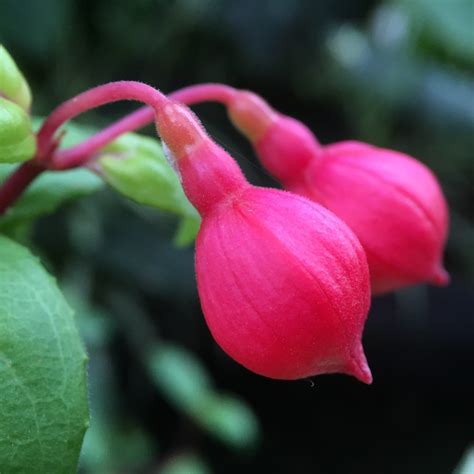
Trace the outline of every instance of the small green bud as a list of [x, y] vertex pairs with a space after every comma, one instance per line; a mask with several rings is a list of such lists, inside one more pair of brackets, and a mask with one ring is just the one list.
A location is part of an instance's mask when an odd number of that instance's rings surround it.
[[35, 136], [32, 130], [30, 117], [20, 106], [6, 99], [0, 97], [0, 163], [13, 163], [25, 161], [33, 157], [36, 149], [36, 141]]
[[189, 202], [185, 195], [178, 177], [165, 158], [162, 148], [157, 140], [133, 134], [127, 134], [106, 148], [97, 162], [97, 170], [104, 180], [113, 188], [130, 199], [139, 203], [177, 214], [184, 217], [192, 217], [197, 216], [197, 212]]
[[4, 47], [0, 44], [0, 97], [2, 96], [14, 102], [23, 108], [23, 109], [28, 111], [31, 105], [31, 101], [32, 99], [30, 89], [27, 82], [11, 56]]

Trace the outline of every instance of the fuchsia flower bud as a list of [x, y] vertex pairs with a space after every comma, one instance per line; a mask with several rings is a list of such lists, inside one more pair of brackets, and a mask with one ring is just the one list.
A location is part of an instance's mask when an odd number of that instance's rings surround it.
[[262, 164], [289, 190], [307, 197], [322, 204], [347, 223], [360, 240], [366, 252], [370, 270], [373, 293], [382, 293], [420, 282], [429, 282], [441, 285], [448, 283], [449, 276], [442, 266], [442, 255], [447, 235], [448, 221], [448, 211], [445, 199], [438, 183], [431, 171], [420, 162], [404, 154], [358, 142], [343, 142], [327, 146], [321, 146], [309, 129], [300, 122], [276, 112], [257, 95], [247, 92], [237, 92], [228, 107], [231, 120], [252, 142]]
[[278, 379], [296, 379], [326, 373], [340, 372], [352, 375], [369, 384], [372, 379], [361, 345], [361, 337], [370, 302], [369, 278], [365, 254], [357, 239], [347, 226], [329, 211], [305, 198], [283, 191], [255, 187], [247, 182], [235, 161], [206, 135], [190, 111], [183, 106], [172, 103], [157, 113], [157, 129], [176, 161], [186, 194], [203, 217], [196, 244], [196, 269], [199, 294], [206, 321], [215, 339], [225, 352], [247, 368], [259, 374]]
[[277, 113], [260, 97], [252, 92], [244, 91], [237, 91], [228, 106], [228, 113], [231, 120], [234, 124], [252, 143], [259, 159], [262, 164], [268, 171], [285, 185], [300, 181], [303, 170], [314, 160], [315, 152], [321, 148], [313, 133], [303, 124], [299, 121], [290, 117]]

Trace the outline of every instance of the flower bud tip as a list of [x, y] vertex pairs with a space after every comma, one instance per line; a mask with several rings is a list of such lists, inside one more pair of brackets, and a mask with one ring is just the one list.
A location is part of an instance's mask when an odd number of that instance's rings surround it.
[[368, 385], [372, 384], [373, 379], [371, 371], [368, 365], [366, 357], [363, 350], [362, 344], [360, 344], [356, 350], [347, 367], [346, 373], [353, 376], [360, 381]]
[[178, 159], [190, 154], [201, 144], [208, 139], [207, 135], [199, 120], [190, 109], [183, 105], [170, 101], [166, 105], [156, 110], [156, 126], [158, 133], [169, 149], [172, 153], [174, 157]]
[[431, 281], [434, 285], [441, 286], [445, 286], [449, 284], [450, 280], [450, 275], [441, 265], [437, 267], [437, 268]]

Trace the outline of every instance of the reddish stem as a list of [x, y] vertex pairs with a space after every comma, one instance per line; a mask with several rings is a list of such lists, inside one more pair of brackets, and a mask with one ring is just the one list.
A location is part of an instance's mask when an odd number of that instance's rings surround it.
[[162, 107], [168, 100], [162, 93], [150, 86], [143, 83], [132, 81], [118, 81], [96, 87], [84, 92], [60, 105], [46, 119], [37, 135], [37, 158], [40, 162], [50, 155], [51, 149], [54, 145], [54, 135], [61, 125], [84, 112], [108, 103], [124, 100], [133, 100], [143, 102], [154, 108]]
[[[152, 122], [154, 118], [154, 110], [150, 107], [146, 106], [141, 108], [109, 126], [99, 132], [83, 142], [71, 148], [57, 151], [53, 158], [54, 169], [66, 169], [83, 165], [87, 160], [102, 148], [124, 133], [139, 129]], [[169, 94], [168, 98], [187, 105], [190, 105], [201, 102], [215, 101], [227, 105], [236, 92], [234, 88], [221, 84], [208, 83], [189, 86]]]
[[2, 215], [20, 196], [29, 185], [44, 169], [43, 167], [38, 165], [32, 160], [21, 164], [7, 179], [0, 188], [0, 215]]
[[53, 157], [58, 143], [55, 139], [55, 134], [59, 127], [69, 120], [86, 111], [105, 104], [121, 100], [134, 100], [143, 102], [154, 108], [160, 108], [165, 105], [168, 100], [164, 95], [149, 85], [133, 81], [119, 81], [96, 87], [85, 92], [63, 103], [52, 112], [43, 123], [37, 135], [37, 149], [35, 157], [15, 170], [0, 187], [0, 216], [4, 213], [19, 197], [36, 177], [50, 165], [51, 157]]
[[[58, 170], [72, 168], [83, 164], [100, 149], [122, 134], [142, 127], [153, 121], [155, 113], [154, 108], [163, 106], [168, 99], [154, 88], [145, 84], [133, 81], [120, 81], [99, 86], [82, 93], [58, 106], [45, 120], [37, 135], [37, 151], [35, 157], [15, 170], [0, 187], [0, 216], [4, 213], [18, 198], [38, 175], [48, 167]], [[149, 107], [144, 107], [120, 120], [78, 145], [66, 150], [56, 150], [58, 142], [55, 138], [56, 132], [64, 123], [82, 113], [105, 104], [121, 100], [134, 100], [147, 103]], [[184, 88], [169, 95], [171, 99], [190, 105], [198, 102], [215, 101], [227, 104], [236, 92], [232, 87], [220, 84], [202, 84]]]
[[55, 169], [68, 169], [80, 166], [98, 151], [124, 133], [141, 128], [153, 121], [154, 115], [154, 110], [150, 107], [146, 106], [139, 109], [98, 132], [94, 135], [79, 144], [67, 149], [58, 150], [53, 157], [53, 164]]

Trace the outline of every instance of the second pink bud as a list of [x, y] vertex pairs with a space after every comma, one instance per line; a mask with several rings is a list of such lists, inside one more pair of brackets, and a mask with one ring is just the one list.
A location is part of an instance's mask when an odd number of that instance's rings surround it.
[[446, 284], [450, 278], [441, 265], [448, 227], [448, 211], [445, 199], [436, 178], [427, 167], [420, 162], [404, 154], [358, 142], [343, 142], [322, 147], [308, 128], [298, 121], [278, 113], [259, 97], [249, 92], [238, 92], [229, 106], [229, 115], [236, 126], [252, 141], [259, 159], [268, 171], [281, 181], [285, 188], [322, 204], [344, 220], [357, 235], [366, 252], [369, 265], [373, 292], [381, 293], [422, 282]]

